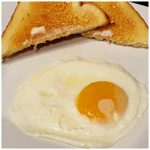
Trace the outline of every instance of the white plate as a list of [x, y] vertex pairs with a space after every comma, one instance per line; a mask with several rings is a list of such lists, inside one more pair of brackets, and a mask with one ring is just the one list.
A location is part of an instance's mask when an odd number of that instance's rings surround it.
[[[37, 139], [24, 134], [19, 130], [9, 121], [8, 114], [17, 86], [28, 76], [37, 70], [49, 64], [54, 60], [59, 59], [65, 59], [77, 57], [84, 57], [101, 58], [106, 60], [112, 63], [116, 63], [121, 65], [125, 68], [139, 81], [147, 86], [148, 86], [148, 50], [146, 49], [115, 45], [116, 44], [108, 44], [107, 42], [103, 42], [80, 37], [74, 39], [62, 41], [53, 45], [49, 45], [42, 48], [36, 53], [29, 51], [15, 57], [11, 59], [2, 65], [2, 146], [6, 148], [35, 148], [58, 147], [70, 147], [72, 146], [51, 140], [48, 142]], [[148, 115], [147, 110], [142, 119], [138, 123], [130, 132], [114, 145], [115, 148], [144, 148], [148, 147]], [[16, 2], [2, 2], [2, 9], [3, 17], [2, 24], [3, 30], [7, 24], [16, 5]], [[148, 20], [148, 8], [137, 4], [132, 4], [143, 17], [147, 23]]]

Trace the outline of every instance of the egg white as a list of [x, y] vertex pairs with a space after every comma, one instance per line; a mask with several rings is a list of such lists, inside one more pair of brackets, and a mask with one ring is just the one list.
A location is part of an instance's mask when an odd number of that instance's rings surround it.
[[[54, 139], [74, 145], [82, 147], [109, 147], [113, 145], [116, 141], [124, 135], [136, 124], [137, 120], [141, 117], [147, 106], [147, 92], [144, 86], [141, 84], [134, 78], [124, 69], [120, 66], [115, 64], [111, 64], [101, 60], [93, 60], [77, 59], [75, 60], [65, 61], [61, 61], [47, 67], [34, 74], [24, 81], [18, 89], [12, 109], [11, 114], [11, 119], [14, 124], [23, 131], [28, 134], [35, 136]], [[91, 83], [97, 81], [108, 81], [118, 85], [124, 89], [128, 96], [128, 106], [123, 117], [114, 125], [103, 125], [95, 121], [92, 121], [83, 115], [80, 114], [76, 106], [76, 99], [79, 93], [83, 88]]]

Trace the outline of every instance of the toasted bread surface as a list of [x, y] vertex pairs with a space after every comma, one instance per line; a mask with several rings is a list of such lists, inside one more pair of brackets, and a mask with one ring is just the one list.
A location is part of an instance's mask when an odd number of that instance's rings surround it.
[[135, 47], [148, 47], [148, 28], [146, 24], [139, 14], [136, 11], [128, 2], [94, 2], [95, 5], [105, 12], [108, 17], [109, 21], [110, 19], [110, 24], [107, 25], [103, 27], [98, 28], [94, 30], [89, 31], [82, 34], [85, 37], [91, 38], [95, 38], [98, 40], [105, 40], [113, 42], [118, 44], [125, 45], [131, 45]]
[[72, 34], [80, 33], [89, 30], [96, 28], [96, 27], [104, 25], [108, 23], [108, 20], [104, 12], [95, 5], [91, 4], [82, 4], [82, 6], [80, 2], [20, 2], [17, 7], [7, 27], [2, 36], [2, 58], [8, 57], [13, 54], [19, 51], [32, 45], [36, 45], [40, 43], [43, 43], [47, 41], [51, 41], [58, 38]]

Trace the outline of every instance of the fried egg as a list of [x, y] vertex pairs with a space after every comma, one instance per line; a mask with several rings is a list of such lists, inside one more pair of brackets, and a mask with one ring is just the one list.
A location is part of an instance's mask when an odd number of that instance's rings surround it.
[[11, 111], [10, 116], [13, 123], [24, 132], [30, 135], [43, 138], [48, 138], [57, 140], [63, 142], [81, 147], [110, 147], [119, 139], [127, 133], [136, 123], [139, 118], [141, 118], [147, 106], [147, 92], [144, 86], [141, 84], [124, 69], [120, 66], [115, 64], [111, 64], [101, 60], [85, 59], [74, 59], [76, 60], [60, 61], [42, 69], [36, 73], [33, 74], [29, 77], [19, 86]]

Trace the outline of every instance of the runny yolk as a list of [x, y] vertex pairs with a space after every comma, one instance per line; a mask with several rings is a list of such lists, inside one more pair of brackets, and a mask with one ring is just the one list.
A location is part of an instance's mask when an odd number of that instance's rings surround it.
[[128, 97], [124, 90], [120, 87], [110, 82], [104, 81], [100, 81], [98, 82], [94, 82], [86, 86], [79, 94], [77, 98], [77, 107], [80, 113], [84, 115], [85, 115], [91, 119], [95, 119], [99, 121], [101, 123], [106, 123], [111, 122], [115, 120], [114, 116], [117, 114], [117, 116], [121, 116], [125, 111], [128, 103]]

